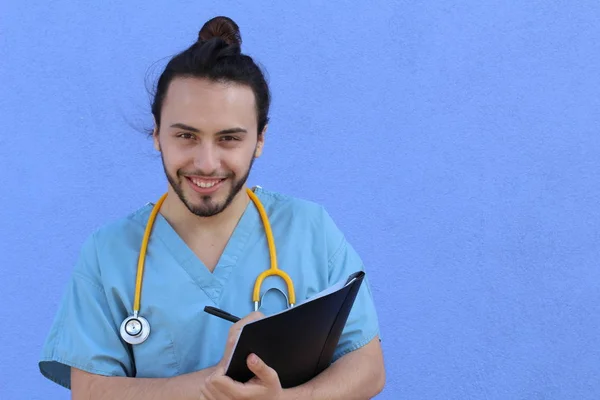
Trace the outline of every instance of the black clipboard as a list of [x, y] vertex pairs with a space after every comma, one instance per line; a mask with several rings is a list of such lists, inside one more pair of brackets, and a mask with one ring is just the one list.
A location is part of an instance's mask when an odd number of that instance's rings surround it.
[[247, 357], [252, 353], [258, 355], [263, 361], [277, 372], [283, 388], [295, 387], [308, 381], [319, 374], [330, 365], [336, 348], [365, 275], [363, 270], [350, 275], [347, 279], [295, 306], [281, 312], [247, 324], [242, 329], [227, 367], [226, 375], [239, 382], [247, 382], [255, 375], [247, 368]]

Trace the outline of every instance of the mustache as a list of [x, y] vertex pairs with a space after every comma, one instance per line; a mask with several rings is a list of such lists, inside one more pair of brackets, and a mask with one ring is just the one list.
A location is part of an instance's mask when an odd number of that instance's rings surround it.
[[223, 179], [231, 177], [234, 175], [232, 172], [218, 172], [206, 173], [202, 171], [198, 170], [192, 171], [183, 171], [179, 170], [176, 175], [180, 177], [185, 176], [199, 176], [207, 178], [216, 178]]

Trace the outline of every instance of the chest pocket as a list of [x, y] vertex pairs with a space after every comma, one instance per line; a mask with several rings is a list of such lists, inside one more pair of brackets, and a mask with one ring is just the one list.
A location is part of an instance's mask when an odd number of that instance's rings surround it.
[[160, 323], [162, 316], [160, 317], [155, 313], [147, 316], [150, 326], [150, 335], [143, 343], [132, 346], [134, 360], [136, 372], [136, 377], [151, 378], [156, 378], [173, 377], [179, 374], [179, 368], [174, 347], [174, 343], [169, 330], [166, 327], [164, 323]]

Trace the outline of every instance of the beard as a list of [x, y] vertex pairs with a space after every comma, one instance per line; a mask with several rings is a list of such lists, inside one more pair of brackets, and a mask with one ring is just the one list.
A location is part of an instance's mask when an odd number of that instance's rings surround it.
[[179, 198], [189, 211], [195, 215], [201, 217], [210, 217], [219, 214], [229, 206], [236, 196], [243, 188], [247, 181], [254, 162], [254, 157], [252, 157], [248, 167], [244, 175], [238, 178], [233, 172], [227, 174], [226, 179], [230, 181], [229, 188], [230, 188], [224, 201], [219, 203], [213, 199], [213, 195], [207, 195], [201, 196], [201, 204], [195, 204], [186, 197], [183, 188], [184, 183], [183, 180], [187, 179], [182, 171], [178, 170], [175, 177], [167, 171], [162, 154], [161, 155], [163, 169], [167, 177], [169, 183]]

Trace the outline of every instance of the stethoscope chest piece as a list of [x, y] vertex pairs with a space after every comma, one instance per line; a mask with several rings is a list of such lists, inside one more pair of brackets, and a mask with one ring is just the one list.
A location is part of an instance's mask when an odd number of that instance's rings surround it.
[[123, 340], [128, 343], [133, 345], [142, 343], [149, 337], [150, 331], [150, 326], [148, 322], [145, 318], [135, 315], [130, 316], [123, 321], [120, 328], [120, 333]]

